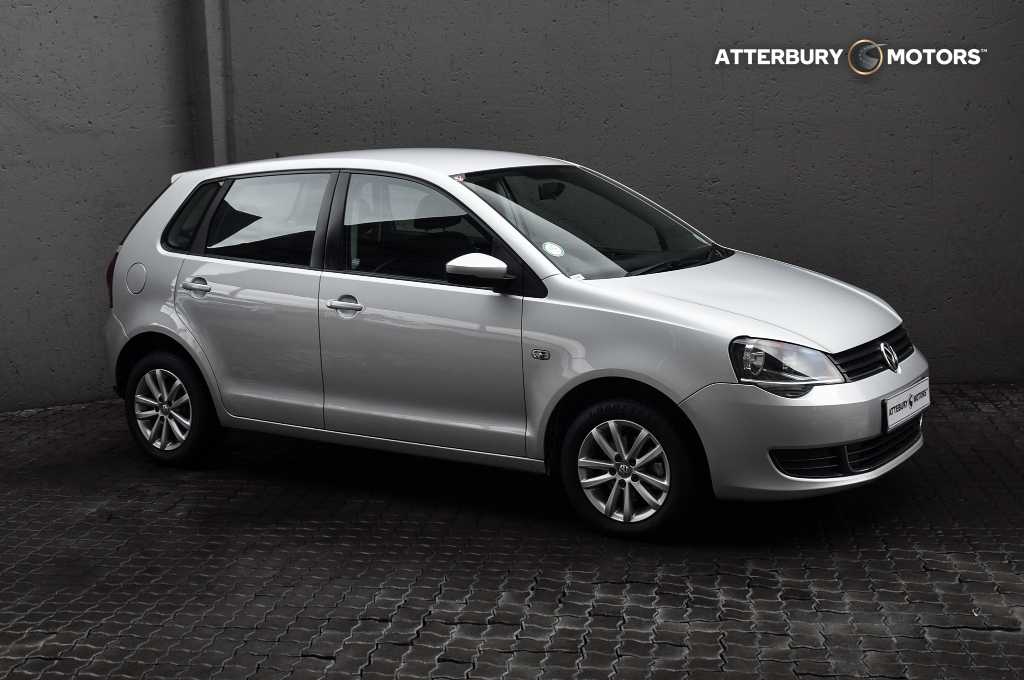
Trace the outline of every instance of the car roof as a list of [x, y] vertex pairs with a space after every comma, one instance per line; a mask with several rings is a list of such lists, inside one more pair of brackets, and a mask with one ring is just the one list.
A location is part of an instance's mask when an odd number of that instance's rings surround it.
[[172, 178], [172, 182], [185, 175], [200, 174], [205, 178], [239, 174], [293, 170], [305, 164], [310, 164], [316, 167], [331, 167], [374, 170], [404, 170], [418, 174], [424, 173], [451, 175], [503, 168], [541, 165], [570, 164], [566, 161], [549, 157], [502, 151], [456, 148], [386, 148], [332, 152], [276, 158], [221, 166], [176, 174]]

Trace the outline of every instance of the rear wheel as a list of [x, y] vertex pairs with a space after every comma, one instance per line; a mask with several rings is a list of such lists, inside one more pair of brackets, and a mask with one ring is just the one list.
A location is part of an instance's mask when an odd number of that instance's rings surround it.
[[220, 427], [204, 382], [196, 369], [180, 356], [166, 352], [156, 352], [142, 358], [133, 368], [126, 383], [125, 397], [126, 415], [131, 432], [137, 443], [151, 458], [163, 464], [190, 465], [197, 463], [205, 447]]
[[568, 427], [562, 442], [561, 461], [561, 478], [570, 501], [580, 515], [604, 531], [622, 535], [637, 535], [654, 533], [672, 524], [684, 511], [702, 498], [702, 478], [696, 456], [703, 454], [687, 444], [677, 428], [662, 412], [641, 402], [624, 399], [614, 399], [597, 403], [583, 410]]

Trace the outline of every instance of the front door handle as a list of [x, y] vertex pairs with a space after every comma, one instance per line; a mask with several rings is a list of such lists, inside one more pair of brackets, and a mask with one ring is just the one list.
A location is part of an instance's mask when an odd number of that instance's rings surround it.
[[358, 312], [363, 310], [364, 306], [356, 301], [352, 296], [342, 296], [342, 299], [329, 300], [326, 302], [326, 306], [331, 309], [342, 311]]
[[208, 293], [212, 290], [212, 286], [208, 284], [204, 278], [200, 277], [194, 277], [183, 282], [182, 287], [185, 290], [198, 293]]

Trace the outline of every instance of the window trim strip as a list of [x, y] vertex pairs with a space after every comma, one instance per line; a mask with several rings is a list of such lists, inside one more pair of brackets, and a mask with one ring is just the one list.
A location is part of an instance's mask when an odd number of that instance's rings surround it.
[[217, 181], [223, 182], [222, 186], [213, 199], [208, 207], [193, 239], [189, 253], [196, 255], [204, 255], [205, 247], [209, 225], [218, 207], [234, 182], [234, 178], [223, 178]]

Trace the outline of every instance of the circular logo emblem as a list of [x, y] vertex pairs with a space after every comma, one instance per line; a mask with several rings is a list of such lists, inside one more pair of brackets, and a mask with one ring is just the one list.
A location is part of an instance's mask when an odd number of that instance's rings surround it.
[[899, 372], [899, 358], [892, 346], [885, 342], [880, 343], [880, 350], [888, 368], [894, 372]]
[[854, 73], [863, 76], [871, 75], [879, 70], [884, 61], [884, 46], [869, 39], [862, 39], [853, 43], [848, 50], [848, 65]]

